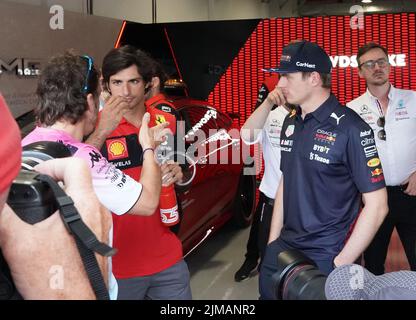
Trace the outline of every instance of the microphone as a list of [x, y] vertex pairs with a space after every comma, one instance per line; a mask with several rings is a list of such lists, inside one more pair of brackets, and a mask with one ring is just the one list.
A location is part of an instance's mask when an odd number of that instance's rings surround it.
[[341, 266], [333, 270], [329, 275], [325, 284], [325, 295], [328, 300], [416, 300], [416, 272], [408, 271], [401, 271], [388, 273], [378, 276], [376, 276], [361, 266], [356, 264], [350, 264]]

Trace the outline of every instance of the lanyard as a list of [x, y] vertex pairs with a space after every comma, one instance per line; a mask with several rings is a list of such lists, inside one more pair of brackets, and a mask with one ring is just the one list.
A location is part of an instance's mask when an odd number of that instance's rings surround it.
[[384, 115], [384, 113], [381, 105], [378, 99], [376, 99], [376, 104], [379, 111], [381, 117], [385, 116]]

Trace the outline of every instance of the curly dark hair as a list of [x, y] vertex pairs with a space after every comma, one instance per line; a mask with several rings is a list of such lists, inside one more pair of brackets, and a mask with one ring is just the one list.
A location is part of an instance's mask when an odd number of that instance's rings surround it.
[[154, 61], [152, 57], [147, 53], [130, 45], [126, 45], [121, 47], [110, 50], [104, 58], [102, 68], [103, 83], [107, 90], [109, 90], [109, 81], [111, 76], [133, 65], [136, 65], [138, 72], [143, 79], [146, 84], [150, 82], [154, 74], [154, 68], [153, 70]]
[[87, 109], [87, 96], [90, 92], [98, 99], [99, 75], [93, 64], [90, 71], [88, 71], [89, 65], [88, 58], [74, 54], [74, 51], [68, 51], [63, 54], [52, 57], [42, 71], [38, 84], [36, 92], [39, 101], [35, 111], [37, 119], [40, 124], [49, 126], [60, 120], [66, 120], [74, 124], [81, 119]]

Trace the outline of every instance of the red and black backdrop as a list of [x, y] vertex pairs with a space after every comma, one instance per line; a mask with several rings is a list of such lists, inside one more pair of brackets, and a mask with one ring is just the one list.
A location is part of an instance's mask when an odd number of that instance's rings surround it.
[[169, 74], [183, 79], [188, 84], [188, 92], [191, 97], [208, 100], [221, 110], [240, 114], [239, 121], [241, 125], [252, 111], [260, 84], [269, 75], [260, 69], [277, 66], [283, 47], [292, 40], [303, 39], [315, 42], [322, 46], [337, 63], [333, 69], [332, 91], [343, 104], [364, 92], [366, 83], [357, 76], [356, 68], [349, 65], [350, 56], [356, 55], [359, 46], [369, 41], [375, 41], [386, 47], [390, 54], [399, 55], [395, 61], [401, 60], [401, 66], [392, 66], [391, 80], [394, 85], [400, 88], [416, 90], [416, 32], [415, 13], [403, 13], [399, 14], [377, 14], [365, 15], [363, 29], [351, 29], [349, 16], [307, 17], [297, 18], [281, 18], [258, 20], [247, 20], [158, 24], [148, 25], [128, 22], [121, 37], [120, 45], [132, 44], [149, 52], [164, 64]]

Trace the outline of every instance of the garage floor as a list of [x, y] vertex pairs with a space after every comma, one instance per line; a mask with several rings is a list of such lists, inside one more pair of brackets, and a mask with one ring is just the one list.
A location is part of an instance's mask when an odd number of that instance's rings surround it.
[[[191, 284], [193, 299], [198, 300], [258, 300], [258, 275], [256, 274], [240, 283], [234, 282], [234, 274], [244, 261], [245, 248], [249, 233], [250, 228], [239, 230], [234, 229], [232, 226], [226, 225], [220, 231], [209, 238], [194, 251], [189, 254], [186, 258], [191, 274]], [[390, 243], [388, 255], [386, 262], [386, 272], [402, 270], [410, 270], [396, 231], [394, 232]]]
[[234, 275], [244, 261], [245, 248], [248, 238], [250, 228], [237, 230], [231, 226], [225, 225], [219, 232], [214, 234], [186, 257], [191, 276], [191, 284], [193, 299], [198, 300], [258, 300], [258, 275], [256, 274], [249, 278], [241, 282], [234, 282]]

